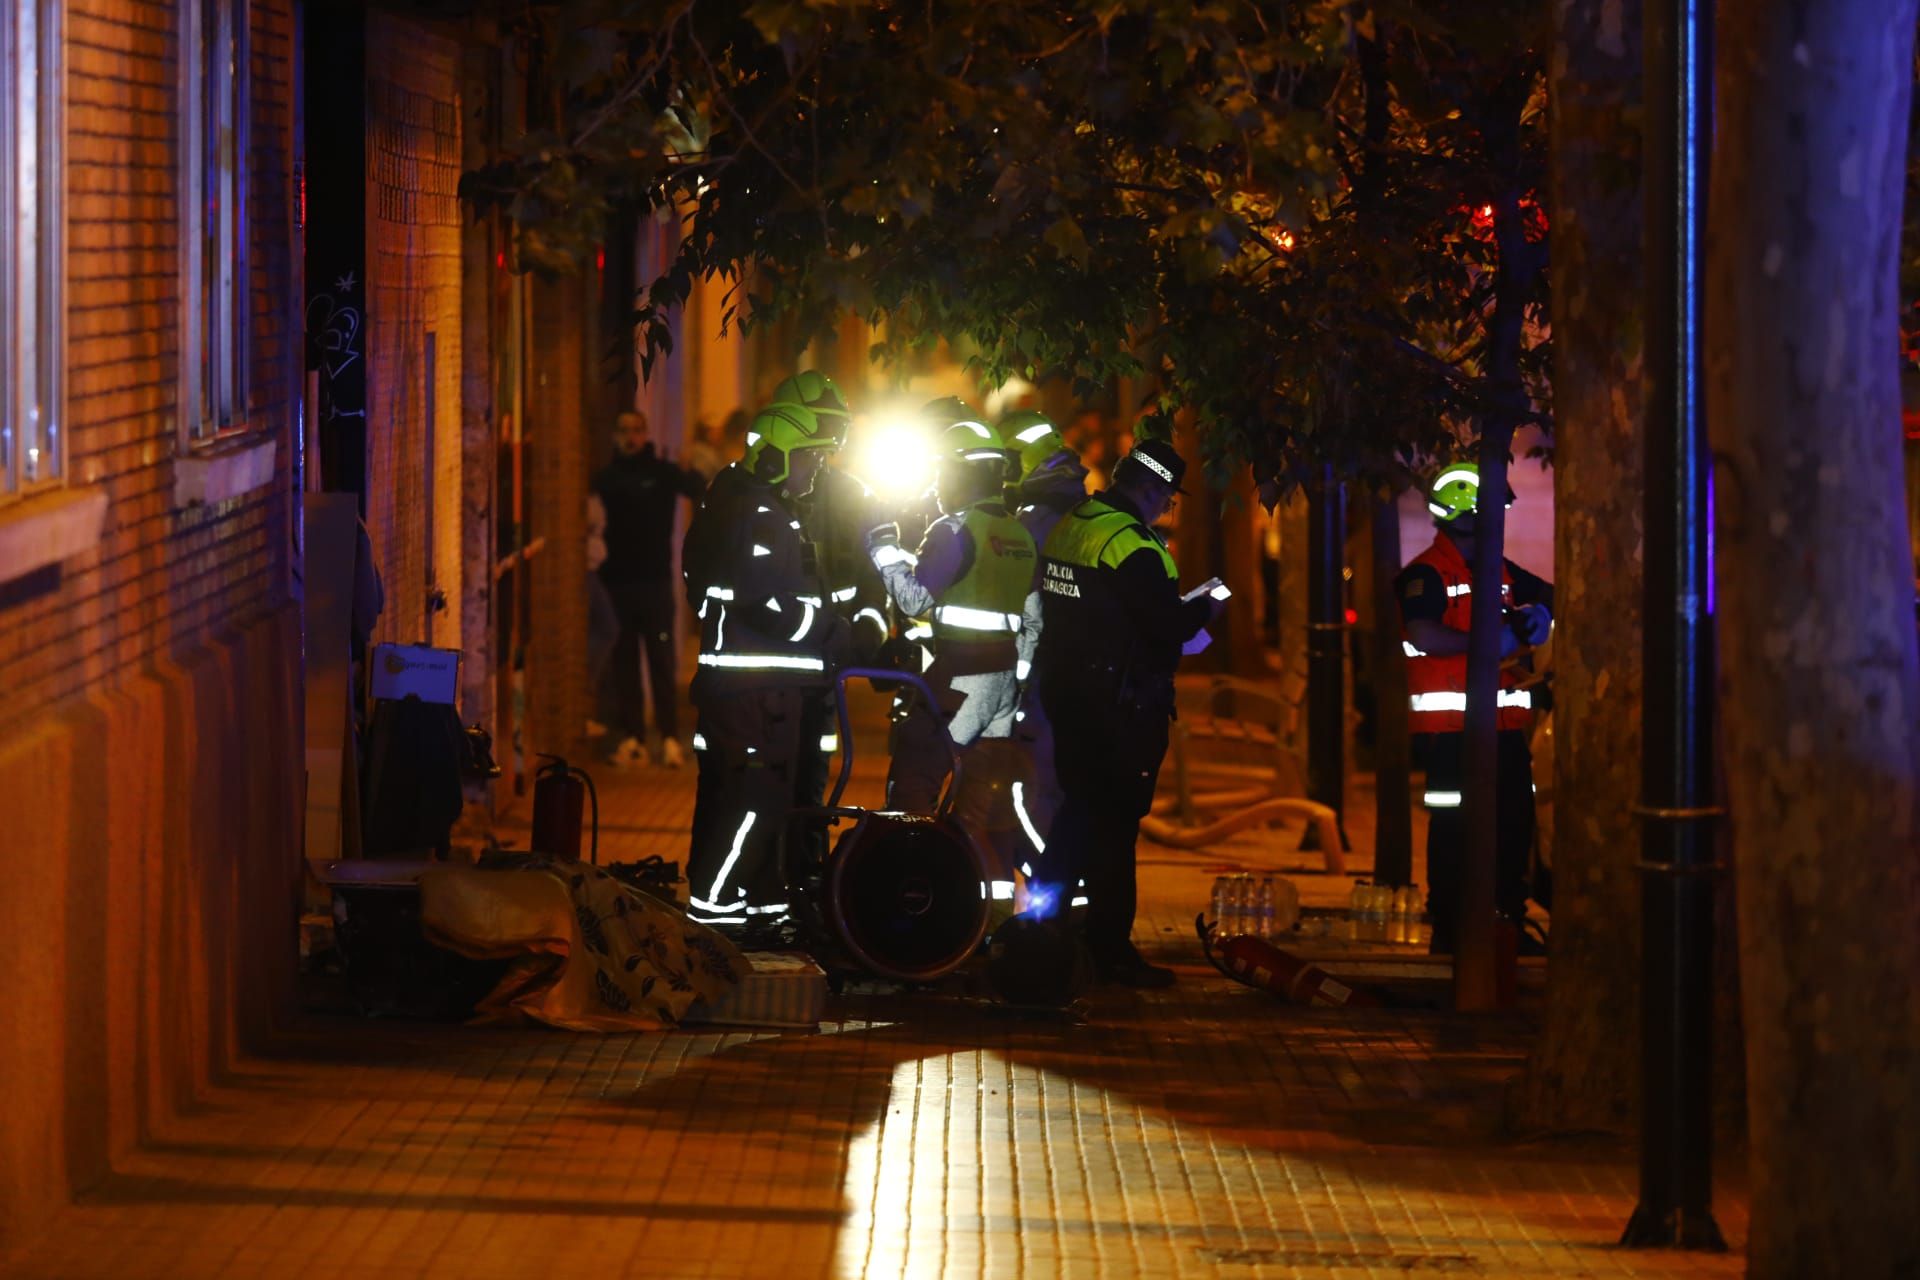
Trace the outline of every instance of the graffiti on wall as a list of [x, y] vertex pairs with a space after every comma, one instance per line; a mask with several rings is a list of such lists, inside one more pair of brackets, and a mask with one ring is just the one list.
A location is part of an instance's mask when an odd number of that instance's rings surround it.
[[315, 294], [309, 300], [306, 316], [306, 329], [311, 348], [309, 364], [320, 372], [320, 415], [323, 422], [366, 417], [364, 369], [360, 368], [363, 358], [361, 310], [351, 301], [356, 287], [356, 273], [350, 270], [335, 280], [332, 292]]

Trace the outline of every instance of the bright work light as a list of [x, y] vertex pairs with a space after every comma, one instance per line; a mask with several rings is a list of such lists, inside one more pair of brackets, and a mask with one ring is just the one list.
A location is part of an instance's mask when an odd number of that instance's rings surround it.
[[910, 500], [923, 494], [933, 482], [935, 469], [926, 423], [910, 412], [896, 409], [855, 422], [849, 442], [852, 460], [850, 469], [878, 495], [889, 500]]

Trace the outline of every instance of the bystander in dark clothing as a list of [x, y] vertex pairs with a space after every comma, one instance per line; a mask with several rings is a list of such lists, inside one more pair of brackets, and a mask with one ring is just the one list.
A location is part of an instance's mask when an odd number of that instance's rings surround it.
[[652, 694], [654, 722], [662, 737], [661, 762], [675, 768], [684, 760], [678, 737], [677, 661], [673, 642], [677, 592], [673, 574], [673, 536], [679, 498], [697, 499], [705, 488], [699, 475], [660, 455], [650, 442], [645, 415], [625, 412], [616, 425], [614, 458], [593, 477], [592, 490], [606, 508], [606, 559], [598, 572], [612, 599], [619, 625], [610, 660], [613, 691], [612, 758], [616, 764], [644, 763], [647, 728], [640, 668], [643, 653]]

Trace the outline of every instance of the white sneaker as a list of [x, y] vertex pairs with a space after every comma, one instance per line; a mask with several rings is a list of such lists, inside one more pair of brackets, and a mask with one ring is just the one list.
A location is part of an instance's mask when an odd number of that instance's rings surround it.
[[685, 765], [685, 756], [682, 746], [676, 738], [669, 736], [663, 739], [660, 752], [660, 762], [663, 768], [678, 769]]
[[617, 768], [644, 766], [648, 763], [649, 757], [645, 746], [637, 738], [630, 736], [623, 739], [608, 758], [608, 763]]

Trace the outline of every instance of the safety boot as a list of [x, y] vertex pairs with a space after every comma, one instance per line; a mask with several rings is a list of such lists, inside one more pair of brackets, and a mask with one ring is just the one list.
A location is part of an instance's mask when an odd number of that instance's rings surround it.
[[608, 764], [616, 768], [643, 767], [648, 763], [649, 757], [645, 746], [635, 737], [627, 735], [608, 756]]

